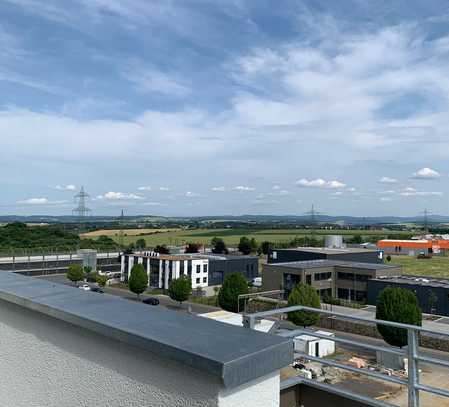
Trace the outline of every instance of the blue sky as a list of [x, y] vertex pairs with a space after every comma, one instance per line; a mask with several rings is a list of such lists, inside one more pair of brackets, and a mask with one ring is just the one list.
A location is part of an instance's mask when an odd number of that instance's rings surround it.
[[0, 0], [0, 154], [1, 214], [71, 214], [74, 193], [83, 185], [91, 196], [89, 204], [95, 214], [118, 215], [122, 207], [127, 214], [185, 215], [242, 214], [302, 214], [314, 203], [323, 213], [352, 215], [416, 215], [426, 207], [434, 213], [447, 214], [449, 170], [449, 3], [441, 0], [414, 1], [346, 0], [341, 2], [282, 0], [176, 0]]

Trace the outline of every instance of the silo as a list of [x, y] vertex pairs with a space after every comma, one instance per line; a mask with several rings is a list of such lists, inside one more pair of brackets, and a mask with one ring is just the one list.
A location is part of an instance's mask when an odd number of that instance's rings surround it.
[[343, 239], [342, 235], [326, 235], [325, 238], [325, 247], [328, 248], [344, 248]]

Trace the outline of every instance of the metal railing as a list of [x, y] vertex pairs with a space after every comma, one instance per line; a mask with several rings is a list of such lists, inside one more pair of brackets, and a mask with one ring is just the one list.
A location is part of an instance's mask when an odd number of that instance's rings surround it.
[[[340, 338], [336, 336], [331, 337], [303, 329], [294, 330], [283, 334], [283, 336], [292, 337], [305, 333], [323, 339], [356, 347], [408, 357], [408, 371], [407, 380], [362, 368], [358, 368], [334, 361], [301, 353], [301, 357], [319, 363], [388, 382], [406, 386], [408, 390], [408, 407], [420, 407], [419, 395], [421, 391], [444, 397], [449, 397], [449, 391], [441, 388], [420, 384], [419, 377], [418, 362], [433, 364], [449, 368], [449, 361], [420, 354], [419, 349], [419, 333], [436, 334], [449, 337], [449, 333], [436, 332], [422, 327], [389, 321], [372, 319], [365, 317], [353, 316], [336, 312], [302, 306], [293, 306], [273, 310], [244, 315], [243, 322], [246, 328], [254, 329], [257, 319], [298, 311], [308, 311], [331, 317], [336, 317], [340, 319], [373, 324], [378, 324], [392, 327], [405, 329], [407, 333], [408, 345], [406, 350], [388, 346], [379, 346], [348, 339]], [[393, 404], [355, 393], [351, 391], [328, 384], [298, 376], [281, 381], [281, 391], [300, 383], [306, 384], [312, 387], [345, 397], [375, 407], [394, 407]]]

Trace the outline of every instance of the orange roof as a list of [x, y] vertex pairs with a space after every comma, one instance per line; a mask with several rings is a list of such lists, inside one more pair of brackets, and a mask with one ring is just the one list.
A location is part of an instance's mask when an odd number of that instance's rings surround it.
[[428, 240], [392, 240], [387, 239], [378, 241], [377, 246], [380, 248], [385, 247], [383, 248], [400, 247], [414, 249], [421, 249], [432, 248], [433, 242]]

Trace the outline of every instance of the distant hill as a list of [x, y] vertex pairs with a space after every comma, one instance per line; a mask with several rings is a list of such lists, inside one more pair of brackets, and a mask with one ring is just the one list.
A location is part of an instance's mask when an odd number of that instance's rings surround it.
[[[168, 217], [145, 215], [125, 216], [126, 222], [215, 222], [231, 222], [296, 223], [305, 225], [310, 224], [310, 216], [282, 215], [284, 216], [272, 215], [211, 216], [195, 217]], [[317, 215], [315, 219], [320, 223], [347, 225], [380, 225], [412, 223], [423, 224], [423, 218], [418, 216], [410, 217], [387, 216], [379, 217], [332, 216], [330, 215]], [[0, 222], [12, 222], [17, 221], [27, 223], [75, 223], [79, 222], [79, 218], [72, 216], [26, 216], [10, 215], [8, 216], [0, 216]], [[87, 222], [111, 222], [118, 221], [119, 218], [114, 216], [92, 216], [87, 218]], [[449, 216], [439, 215], [430, 215], [428, 218], [429, 223], [439, 224], [444, 223], [449, 223]]]

